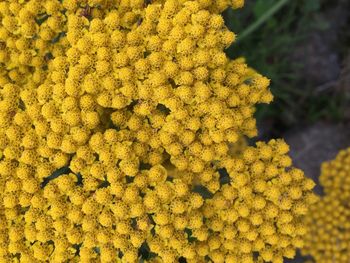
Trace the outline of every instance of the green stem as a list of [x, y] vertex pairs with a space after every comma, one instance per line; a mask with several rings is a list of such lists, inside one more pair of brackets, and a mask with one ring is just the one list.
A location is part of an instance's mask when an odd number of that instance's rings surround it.
[[264, 23], [277, 12], [290, 0], [280, 0], [275, 4], [267, 11], [257, 20], [252, 24], [244, 31], [240, 34], [239, 34], [237, 39], [235, 43], [237, 43], [241, 41], [248, 36]]

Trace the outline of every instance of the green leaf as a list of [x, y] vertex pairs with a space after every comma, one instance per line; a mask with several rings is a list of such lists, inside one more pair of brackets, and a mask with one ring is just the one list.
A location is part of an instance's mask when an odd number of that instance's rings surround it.
[[270, 9], [270, 7], [277, 1], [275, 0], [257, 0], [253, 8], [253, 13], [256, 19], [262, 16], [266, 11]]
[[267, 22], [267, 26], [272, 29], [275, 29], [277, 27], [278, 23], [278, 21], [273, 17], [271, 17]]

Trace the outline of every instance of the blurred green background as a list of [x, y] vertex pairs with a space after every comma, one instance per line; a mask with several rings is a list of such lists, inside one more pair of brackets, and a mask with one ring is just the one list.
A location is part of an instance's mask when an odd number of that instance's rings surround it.
[[[340, 88], [337, 84], [346, 54], [350, 45], [349, 41], [348, 18], [349, 1], [295, 0], [259, 0], [251, 1], [247, 0], [243, 9], [233, 10], [229, 9], [224, 14], [227, 26], [238, 35], [238, 42], [234, 43], [227, 51], [228, 55], [233, 58], [243, 55], [247, 60], [248, 64], [272, 80], [271, 89], [275, 97], [274, 103], [270, 105], [261, 105], [256, 116], [261, 124], [262, 120], [272, 126], [268, 132], [267, 136], [280, 136], [287, 130], [296, 125], [306, 123], [310, 124], [322, 120], [341, 122], [348, 118], [345, 108], [349, 102], [345, 90]], [[248, 29], [272, 10], [278, 11], [269, 16], [256, 30], [245, 36]]]

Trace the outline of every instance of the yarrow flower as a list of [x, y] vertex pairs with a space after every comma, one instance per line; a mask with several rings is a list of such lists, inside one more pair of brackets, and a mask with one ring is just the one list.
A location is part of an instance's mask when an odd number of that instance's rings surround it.
[[321, 168], [320, 183], [324, 191], [324, 195], [319, 198], [318, 202], [310, 207], [310, 210], [305, 217], [308, 232], [305, 236], [305, 246], [302, 252], [306, 255], [310, 255], [318, 262], [325, 262], [334, 261], [342, 263], [350, 261], [350, 256], [349, 246], [350, 242], [349, 229], [350, 210], [348, 206], [350, 190], [349, 188], [350, 162], [350, 147], [339, 152], [335, 159], [322, 164]]
[[229, 7], [238, 8], [243, 6], [243, 0], [158, 0], [152, 1], [50, 0], [10, 1], [0, 2], [0, 60], [2, 64], [0, 78], [0, 233], [0, 262], [73, 262], [77, 261], [88, 262], [137, 262], [141, 258], [148, 262], [176, 262], [185, 258], [187, 262], [283, 262], [283, 257], [294, 258], [295, 249], [303, 246], [304, 226], [302, 218], [315, 200], [312, 181], [304, 177], [303, 172], [293, 167], [288, 154], [289, 147], [282, 139], [247, 147], [245, 137], [256, 137], [255, 105], [272, 101], [268, 79], [247, 66], [243, 58], [229, 60], [224, 51], [236, 38], [225, 26], [221, 12]]

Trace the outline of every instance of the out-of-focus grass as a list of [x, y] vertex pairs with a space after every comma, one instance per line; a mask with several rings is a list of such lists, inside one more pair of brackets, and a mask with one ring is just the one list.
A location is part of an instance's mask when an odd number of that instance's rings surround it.
[[[271, 105], [260, 105], [256, 116], [258, 120], [272, 119], [276, 130], [282, 131], [297, 123], [317, 121], [321, 119], [330, 119], [338, 121], [342, 119], [342, 96], [315, 93], [315, 87], [306, 81], [302, 74], [304, 65], [302, 61], [291, 60], [293, 50], [304, 41], [307, 35], [313, 31], [326, 30], [329, 25], [327, 21], [320, 19], [317, 14], [323, 10], [321, 0], [289, 0], [282, 8], [252, 33], [244, 37], [227, 49], [227, 54], [231, 57], [245, 56], [247, 63], [272, 80], [271, 89], [275, 99]], [[246, 29], [282, 0], [261, 0], [251, 1], [247, 0], [244, 8], [236, 10], [226, 10], [224, 15], [227, 26], [239, 36], [244, 33]]]

